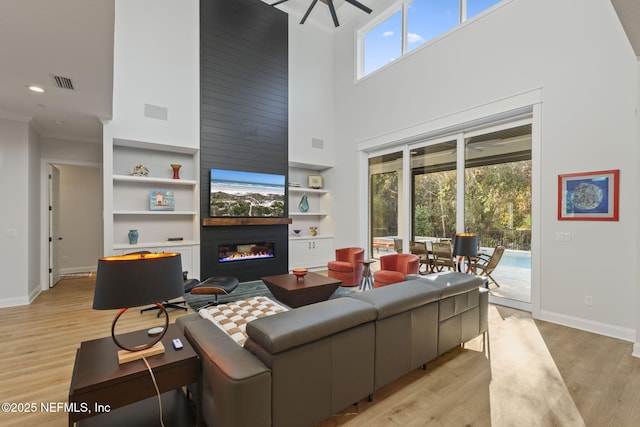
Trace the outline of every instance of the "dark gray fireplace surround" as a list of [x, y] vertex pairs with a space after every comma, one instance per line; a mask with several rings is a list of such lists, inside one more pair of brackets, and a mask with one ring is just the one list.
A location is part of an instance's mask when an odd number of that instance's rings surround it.
[[[200, 91], [201, 135], [200, 215], [203, 219], [209, 217], [209, 171], [213, 168], [248, 171], [283, 175], [288, 176], [288, 15], [258, 0], [200, 0]], [[284, 224], [270, 225], [237, 225], [201, 226], [201, 279], [225, 275], [235, 276], [241, 281], [255, 280], [266, 275], [286, 273], [288, 269], [288, 226]], [[218, 247], [230, 242], [272, 242], [277, 249], [274, 258], [245, 260], [241, 262], [218, 262]]]

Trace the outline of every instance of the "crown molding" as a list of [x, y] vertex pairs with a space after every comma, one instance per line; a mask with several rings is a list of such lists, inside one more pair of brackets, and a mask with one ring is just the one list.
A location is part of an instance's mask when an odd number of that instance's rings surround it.
[[96, 144], [102, 144], [102, 139], [94, 138], [81, 137], [69, 135], [52, 133], [53, 132], [44, 132], [39, 134], [42, 138], [58, 140], [67, 141], [80, 142]]
[[3, 119], [22, 122], [27, 122], [27, 123], [33, 119], [33, 117], [31, 116], [17, 114], [9, 113], [4, 112], [0, 111], [0, 118]]

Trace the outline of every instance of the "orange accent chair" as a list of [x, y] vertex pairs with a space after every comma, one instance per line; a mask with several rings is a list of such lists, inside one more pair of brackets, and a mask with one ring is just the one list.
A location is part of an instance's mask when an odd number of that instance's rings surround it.
[[360, 261], [364, 260], [364, 249], [357, 247], [352, 247], [348, 248], [341, 248], [335, 250], [337, 260], [328, 262], [328, 276], [342, 281], [342, 286], [358, 286], [362, 278], [363, 270], [363, 265]]
[[380, 270], [374, 273], [374, 282], [373, 287], [375, 288], [401, 282], [405, 280], [405, 276], [409, 274], [419, 274], [420, 259], [418, 255], [412, 254], [392, 254], [380, 257]]

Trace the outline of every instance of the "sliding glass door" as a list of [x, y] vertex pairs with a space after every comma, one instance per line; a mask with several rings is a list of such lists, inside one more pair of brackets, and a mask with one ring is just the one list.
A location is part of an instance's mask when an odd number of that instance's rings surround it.
[[491, 256], [499, 245], [505, 248], [504, 254], [492, 274], [491, 294], [494, 299], [512, 300], [519, 309], [531, 303], [532, 167], [531, 125], [526, 122], [516, 124], [457, 133], [450, 136], [403, 145], [393, 152], [369, 156], [370, 232], [370, 253], [375, 257], [400, 250], [402, 241], [406, 251], [409, 241], [427, 242], [427, 248], [434, 242], [452, 239], [456, 232], [473, 232], [478, 234], [481, 253]]
[[468, 137], [465, 140], [465, 161], [464, 224], [465, 230], [478, 234], [481, 253], [491, 256], [498, 246], [505, 247], [504, 252], [492, 275], [491, 295], [524, 303], [531, 303], [531, 277], [532, 173], [532, 161], [531, 126], [526, 125]]

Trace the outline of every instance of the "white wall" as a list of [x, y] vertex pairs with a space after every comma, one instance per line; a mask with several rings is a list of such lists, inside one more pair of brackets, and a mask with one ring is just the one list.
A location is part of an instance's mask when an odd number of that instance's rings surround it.
[[[634, 284], [636, 288], [636, 335], [633, 355], [640, 358], [640, 315], [637, 314], [640, 310], [640, 263], [635, 262], [635, 277]], [[637, 76], [636, 99], [637, 104], [636, 111], [636, 122], [637, 126], [636, 131], [636, 145], [640, 145], [640, 112], [638, 107], [640, 107], [640, 58], [638, 58], [637, 68]], [[640, 185], [637, 185], [635, 194], [636, 200], [640, 200]], [[640, 239], [636, 237], [636, 253], [640, 254]], [[636, 154], [636, 160], [640, 165], [640, 149]]]
[[[332, 166], [335, 155], [334, 101], [333, 82], [334, 54], [332, 33], [310, 22], [300, 26], [300, 17], [289, 15], [289, 162]], [[311, 145], [314, 138], [322, 141], [323, 148], [317, 148]]]
[[41, 138], [30, 125], [28, 129], [27, 154], [27, 175], [26, 180], [27, 184], [27, 211], [28, 229], [27, 274], [28, 286], [27, 293], [31, 302], [39, 293], [41, 288], [40, 277], [40, 246], [44, 240], [40, 224], [40, 214], [41, 210], [40, 197], [40, 176]]
[[60, 172], [60, 227], [59, 232], [63, 239], [59, 245], [60, 272], [65, 273], [95, 271], [97, 266], [97, 260], [102, 254], [102, 185], [101, 170], [96, 167], [65, 165], [56, 165]]
[[[515, 0], [505, 2], [491, 13], [472, 21], [383, 70], [354, 85], [355, 47], [354, 26], [341, 26], [335, 42], [336, 52], [335, 89], [336, 145], [340, 147], [334, 171], [342, 185], [332, 193], [336, 204], [336, 247], [363, 242], [357, 232], [360, 219], [354, 214], [357, 197], [357, 147], [387, 142], [411, 129], [430, 126], [452, 116], [464, 117], [467, 111], [482, 111], [484, 106], [501, 105], [502, 101], [535, 91], [541, 95], [541, 133], [539, 206], [533, 206], [539, 213], [540, 243], [536, 254], [540, 291], [534, 298], [540, 303], [538, 317], [630, 340], [635, 339], [637, 271], [629, 266], [635, 265], [638, 255], [632, 236], [638, 236], [637, 175], [637, 62], [610, 2], [534, 0]], [[620, 222], [557, 221], [557, 174], [606, 169], [621, 169]], [[554, 240], [555, 231], [571, 232], [572, 243], [562, 243]], [[593, 296], [593, 306], [584, 306], [585, 294]]]
[[90, 163], [101, 163], [102, 159], [102, 145], [85, 141], [73, 141], [61, 139], [53, 139], [44, 137], [42, 140], [42, 148], [41, 152], [42, 158], [57, 160], [63, 159], [68, 162], [73, 162], [81, 164]]
[[[114, 49], [113, 117], [103, 128], [103, 207], [104, 211], [103, 246], [104, 253], [111, 253], [113, 249], [113, 190], [112, 185], [114, 140], [120, 139], [138, 142], [168, 145], [198, 150], [200, 145], [199, 82], [199, 0], [115, 0]], [[167, 109], [167, 120], [145, 117], [145, 104]]]
[[[113, 115], [110, 125], [115, 138], [199, 148], [199, 0], [116, 0], [115, 13], [113, 107]], [[167, 120], [145, 117], [145, 104], [167, 108]]]
[[[3, 190], [2, 205], [0, 209], [0, 267], [0, 307], [27, 304], [32, 296], [30, 293], [37, 293], [37, 287], [39, 254], [33, 254], [38, 248], [39, 226], [32, 224], [30, 209], [36, 208], [32, 195], [32, 176], [33, 156], [39, 153], [39, 141], [27, 123], [0, 118], [0, 182]], [[35, 266], [31, 258], [36, 260]], [[38, 191], [33, 192], [37, 195]]]

